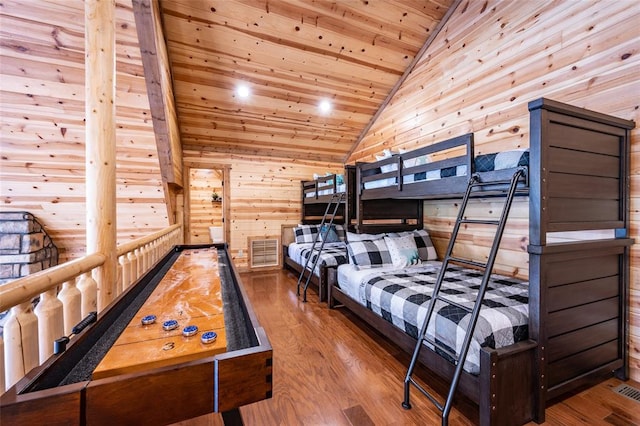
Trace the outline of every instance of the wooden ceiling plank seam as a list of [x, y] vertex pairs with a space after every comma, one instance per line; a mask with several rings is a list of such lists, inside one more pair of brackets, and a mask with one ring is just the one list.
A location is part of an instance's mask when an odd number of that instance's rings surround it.
[[423, 57], [437, 36], [453, 14], [462, 1], [463, 0], [455, 0], [447, 11], [442, 19], [438, 24], [418, 53], [414, 58], [403, 74], [393, 87], [381, 105], [368, 123], [363, 129], [350, 150], [344, 158], [342, 162], [347, 163], [354, 152], [371, 127], [382, 113], [391, 100], [417, 64]]

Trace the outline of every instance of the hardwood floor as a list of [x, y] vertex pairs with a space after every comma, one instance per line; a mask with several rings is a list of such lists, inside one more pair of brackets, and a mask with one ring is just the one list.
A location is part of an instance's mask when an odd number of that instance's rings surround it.
[[[271, 342], [274, 351], [273, 386], [273, 398], [240, 408], [246, 425], [426, 425], [439, 424], [438, 412], [427, 399], [412, 390], [412, 410], [404, 410], [401, 406], [403, 382], [410, 356], [381, 337], [372, 329], [344, 309], [329, 310], [324, 303], [318, 303], [317, 294], [310, 290], [308, 303], [303, 303], [296, 293], [296, 276], [284, 271], [242, 274], [242, 279], [254, 309]], [[640, 425], [640, 403], [616, 394], [610, 389], [622, 383], [614, 378], [580, 393], [547, 409], [547, 425]], [[469, 402], [458, 400], [450, 418], [450, 425], [472, 425], [477, 423], [477, 409]], [[183, 426], [222, 425], [221, 415], [213, 414], [179, 423]], [[434, 383], [422, 369], [418, 373], [425, 382]], [[433, 387], [443, 394], [444, 384], [436, 382]], [[626, 382], [632, 386], [639, 387], [638, 383]]]

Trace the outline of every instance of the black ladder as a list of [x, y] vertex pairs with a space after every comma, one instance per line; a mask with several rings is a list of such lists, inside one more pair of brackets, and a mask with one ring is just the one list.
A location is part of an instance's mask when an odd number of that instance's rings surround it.
[[[518, 168], [509, 180], [482, 182], [478, 174], [471, 175], [446, 252], [441, 268], [439, 272], [424, 322], [422, 326], [404, 382], [404, 399], [402, 406], [406, 409], [410, 409], [410, 385], [412, 384], [432, 402], [441, 412], [442, 426], [446, 426], [448, 422], [448, 417], [452, 407], [454, 396], [463, 368], [484, 297], [495, 261], [506, 222], [516, 190], [519, 178], [524, 174], [524, 169]], [[425, 341], [435, 349], [442, 351], [454, 360], [455, 370], [444, 406], [417, 382], [412, 377], [420, 351]], [[467, 326], [466, 332], [459, 355], [440, 344], [425, 335], [436, 304], [438, 300], [447, 304], [455, 306], [471, 314], [471, 318]], [[473, 309], [450, 300], [439, 293], [450, 261], [457, 262], [485, 270], [477, 294]], [[473, 224], [496, 225], [497, 229], [486, 264], [452, 256], [452, 252], [462, 223]], [[470, 195], [474, 188], [486, 187], [509, 184], [500, 220], [477, 220], [465, 218], [465, 212]]]
[[[345, 196], [344, 192], [339, 193], [334, 193], [331, 197], [321, 221], [318, 232], [315, 237], [309, 254], [301, 271], [297, 284], [297, 294], [299, 297], [301, 285], [306, 271], [308, 271], [303, 293], [303, 302], [307, 302], [307, 290], [314, 271], [319, 261], [327, 238], [326, 237], [334, 221], [338, 209]], [[330, 217], [328, 225], [326, 228], [325, 238], [321, 238], [322, 230], [326, 222], [328, 216]], [[315, 259], [312, 260], [319, 238], [321, 243]], [[329, 213], [332, 207], [334, 206], [331, 214]], [[310, 261], [312, 262], [312, 266], [309, 268]]]

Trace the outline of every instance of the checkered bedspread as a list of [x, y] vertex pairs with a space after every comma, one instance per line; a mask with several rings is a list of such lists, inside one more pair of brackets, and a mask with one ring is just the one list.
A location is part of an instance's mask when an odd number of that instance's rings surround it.
[[[319, 275], [320, 267], [327, 266], [339, 266], [337, 265], [348, 263], [348, 256], [346, 246], [344, 243], [327, 243], [320, 254], [320, 258], [314, 272], [315, 275]], [[310, 255], [312, 256], [309, 262], [309, 266], [313, 265], [318, 256], [320, 245], [322, 243], [317, 243], [312, 255], [311, 252], [311, 248], [312, 244], [296, 244], [296, 254], [290, 253], [290, 257], [303, 267]]]
[[[389, 273], [368, 278], [363, 288], [368, 308], [412, 336], [416, 338], [424, 321], [441, 262], [430, 262], [424, 266], [404, 269], [395, 273]], [[508, 277], [493, 275], [484, 299], [464, 368], [468, 372], [476, 375], [479, 371], [479, 355], [480, 347], [500, 348], [528, 338], [528, 283]], [[470, 314], [460, 308], [438, 301], [434, 310], [435, 317], [430, 321], [427, 336], [434, 341], [459, 355]], [[441, 295], [464, 306], [473, 307], [476, 292], [482, 280], [482, 274], [477, 271], [451, 265], [441, 288]], [[452, 360], [443, 351], [435, 350], [447, 359]]]

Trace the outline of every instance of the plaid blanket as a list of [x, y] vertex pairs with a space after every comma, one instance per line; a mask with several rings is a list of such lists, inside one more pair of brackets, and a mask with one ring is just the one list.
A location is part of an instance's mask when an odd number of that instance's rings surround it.
[[[410, 268], [369, 277], [362, 288], [368, 308], [416, 339], [425, 318], [441, 262], [430, 262], [424, 266]], [[466, 371], [476, 375], [479, 371], [479, 359], [480, 347], [498, 348], [510, 345], [528, 337], [528, 283], [515, 279], [494, 274], [491, 279], [485, 296], [464, 367]], [[471, 315], [457, 307], [438, 301], [427, 331], [427, 337], [459, 356], [467, 325]], [[464, 306], [472, 308], [483, 276], [478, 271], [450, 265], [442, 285], [441, 295]], [[452, 362], [451, 357], [439, 349], [434, 350]]]
[[[320, 255], [320, 258], [316, 267], [314, 270], [314, 274], [319, 276], [319, 271], [321, 267], [328, 266], [339, 266], [337, 265], [348, 263], [348, 257], [345, 243], [326, 243]], [[309, 261], [309, 266], [313, 265], [318, 256], [321, 243], [317, 243], [312, 255], [311, 248], [312, 244], [297, 244], [295, 256], [290, 253], [290, 257], [302, 266], [303, 266], [311, 254], [312, 257]]]

